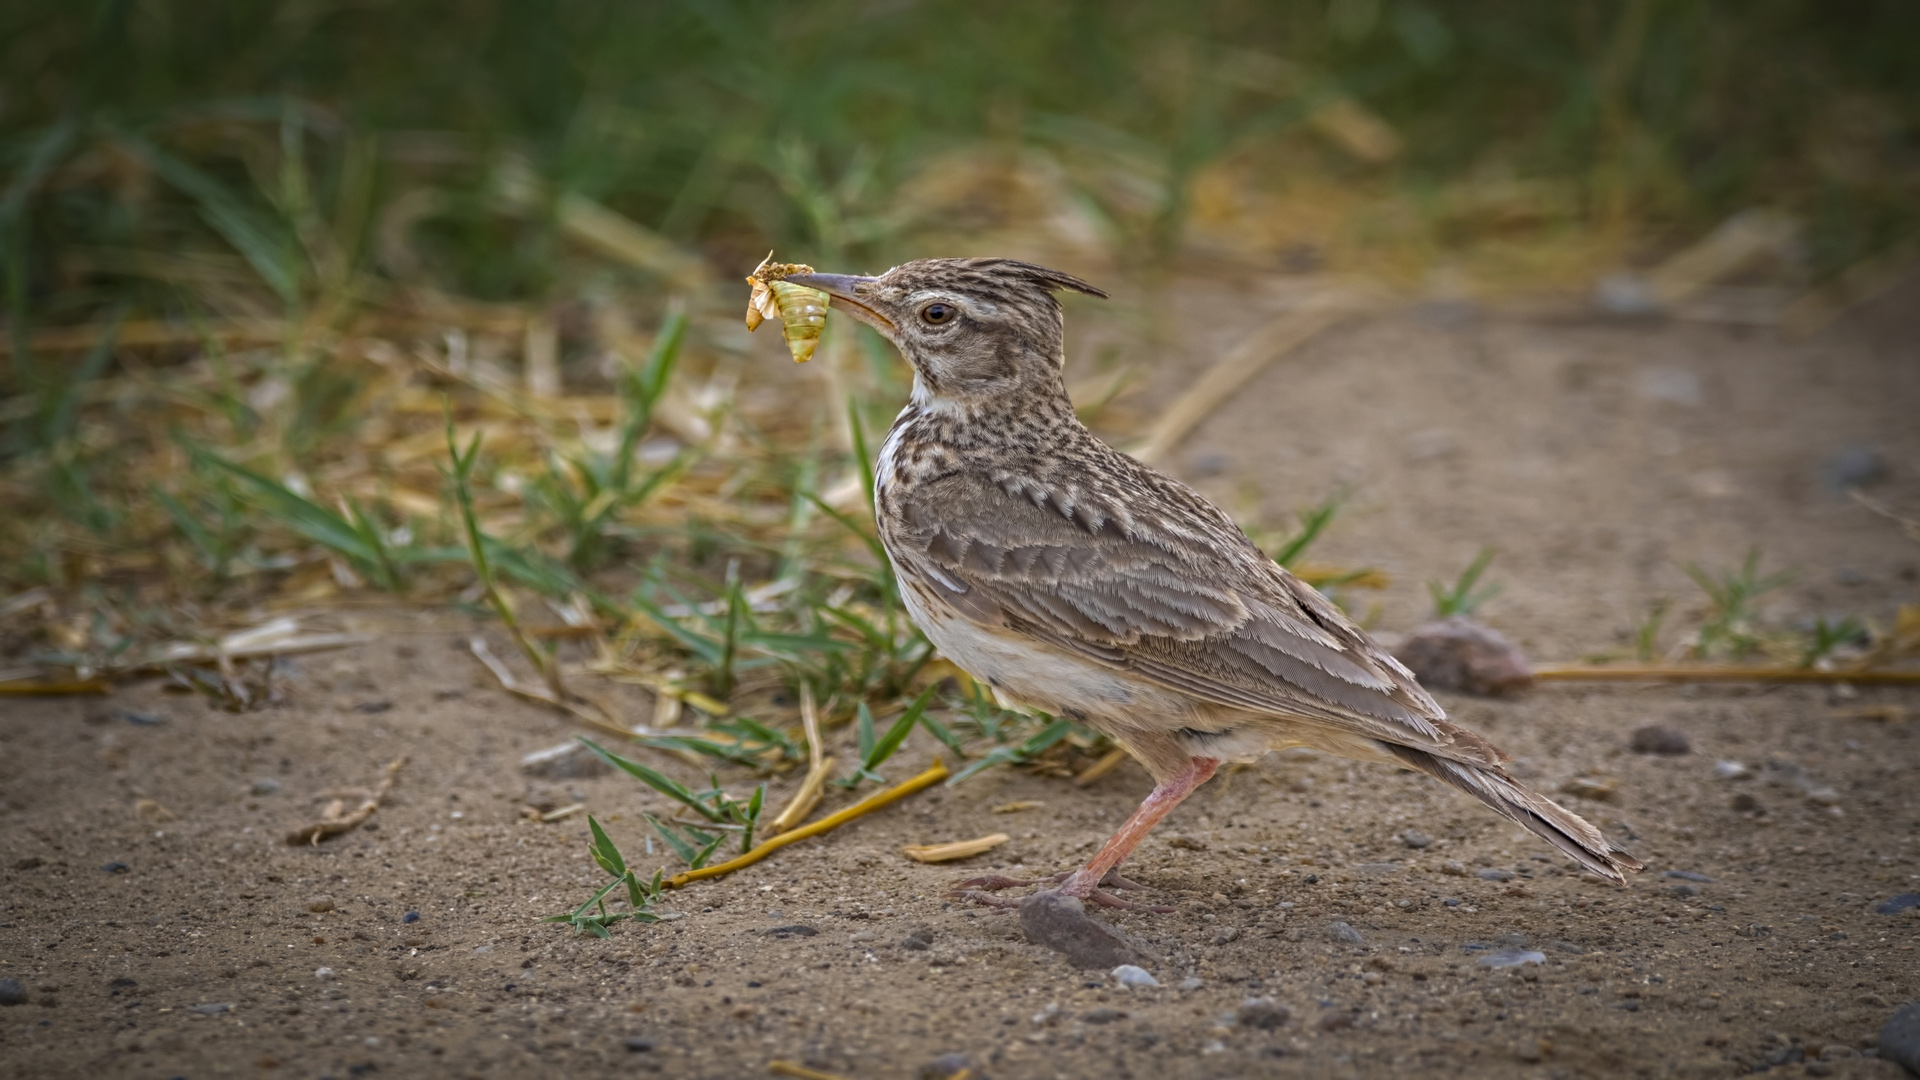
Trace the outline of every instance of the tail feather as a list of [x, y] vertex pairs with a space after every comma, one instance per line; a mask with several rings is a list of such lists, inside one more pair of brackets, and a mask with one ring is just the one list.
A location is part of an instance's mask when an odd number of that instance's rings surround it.
[[1601, 831], [1579, 816], [1522, 785], [1499, 768], [1448, 760], [1419, 749], [1382, 742], [1382, 746], [1406, 765], [1433, 776], [1481, 800], [1497, 812], [1542, 837], [1584, 867], [1601, 876], [1624, 885], [1623, 871], [1643, 871], [1644, 865], [1627, 852], [1612, 845]]

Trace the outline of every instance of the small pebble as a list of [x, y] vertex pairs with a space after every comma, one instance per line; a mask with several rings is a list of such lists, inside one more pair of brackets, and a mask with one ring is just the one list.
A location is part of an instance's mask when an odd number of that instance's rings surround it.
[[1510, 881], [1515, 877], [1514, 873], [1505, 869], [1488, 867], [1480, 869], [1475, 872], [1475, 876], [1483, 880], [1499, 882]]
[[1570, 779], [1561, 785], [1560, 791], [1565, 794], [1597, 801], [1606, 801], [1610, 799], [1618, 787], [1617, 779], [1610, 777], [1596, 777], [1578, 776]]
[[1757, 799], [1749, 793], [1741, 792], [1733, 797], [1730, 801], [1730, 807], [1733, 811], [1741, 813], [1750, 813], [1759, 811], [1761, 807]]
[[1706, 875], [1695, 871], [1676, 869], [1671, 869], [1663, 872], [1661, 876], [1665, 878], [1701, 883], [1710, 883], [1714, 880]]
[[1442, 865], [1441, 872], [1446, 875], [1453, 876], [1465, 876], [1467, 872], [1465, 864], [1457, 860], [1447, 860]]
[[809, 937], [816, 936], [819, 931], [815, 927], [804, 924], [791, 924], [771, 928], [762, 932], [781, 940], [790, 936]]
[[230, 1002], [219, 1002], [192, 1006], [189, 1011], [199, 1014], [208, 1015], [227, 1013], [234, 1009], [234, 1004]]
[[929, 949], [934, 938], [934, 933], [932, 929], [927, 927], [918, 927], [910, 930], [900, 944], [902, 948], [912, 951], [925, 951]]
[[654, 1041], [649, 1038], [635, 1036], [625, 1038], [622, 1043], [628, 1052], [651, 1052], [655, 1047]]
[[1544, 953], [1538, 951], [1519, 948], [1509, 947], [1482, 956], [1476, 961], [1480, 965], [1498, 969], [1522, 966], [1528, 964], [1544, 964], [1546, 959]]
[[1161, 984], [1148, 972], [1139, 966], [1128, 964], [1115, 967], [1111, 973], [1120, 985], [1129, 989], [1144, 987], [1155, 987]]
[[329, 980], [335, 977], [335, 971], [330, 967], [324, 966], [316, 969], [314, 975], [317, 980], [324, 981]]
[[1086, 1022], [1096, 1024], [1108, 1024], [1127, 1018], [1128, 1014], [1123, 1011], [1109, 1007], [1101, 1007], [1090, 1011], [1082, 1015], [1081, 1019]]
[[10, 978], [0, 979], [0, 1006], [12, 1006], [26, 1003], [28, 999], [28, 992], [18, 980]]
[[130, 872], [130, 865], [121, 861], [114, 861], [102, 865], [100, 869], [104, 872], [119, 874], [124, 874]]
[[333, 911], [335, 907], [333, 899], [323, 894], [312, 897], [309, 901], [307, 907], [308, 911], [314, 913], [324, 913]]
[[1716, 762], [1714, 766], [1714, 774], [1717, 779], [1726, 780], [1740, 780], [1749, 778], [1752, 774], [1751, 770], [1740, 762], [1722, 759]]
[[256, 796], [266, 796], [274, 794], [280, 791], [282, 787], [281, 781], [271, 776], [255, 778], [250, 785], [250, 793]]
[[1902, 893], [1894, 896], [1876, 907], [1876, 912], [1882, 914], [1898, 914], [1906, 910], [1920, 906], [1920, 893]]
[[918, 1075], [918, 1080], [943, 1080], [964, 1075], [971, 1076], [979, 1075], [973, 1071], [973, 1061], [964, 1053], [950, 1053], [941, 1056], [921, 1066]]
[[1416, 829], [1405, 829], [1400, 835], [1400, 840], [1406, 847], [1417, 850], [1424, 849], [1432, 844], [1432, 838], [1420, 830]]
[[1329, 926], [1329, 933], [1334, 939], [1344, 942], [1357, 945], [1364, 943], [1364, 937], [1360, 932], [1345, 921], [1335, 920]]
[[403, 915], [402, 923], [409, 924], [419, 921], [420, 917], [420, 913], [416, 910], [410, 910]]
[[1595, 306], [1609, 314], [1618, 316], [1641, 317], [1659, 313], [1660, 305], [1652, 290], [1640, 277], [1627, 273], [1615, 273], [1602, 278], [1596, 285], [1593, 298]]
[[1631, 750], [1638, 753], [1664, 755], [1685, 755], [1692, 749], [1685, 733], [1659, 725], [1646, 725], [1632, 732], [1629, 744]]
[[1191, 991], [1200, 989], [1205, 985], [1204, 980], [1197, 977], [1189, 977], [1178, 983], [1178, 989], [1185, 991]]
[[1690, 897], [1699, 896], [1700, 890], [1696, 885], [1682, 883], [1670, 887], [1669, 892], [1673, 895], [1679, 897]]
[[1240, 1025], [1263, 1030], [1272, 1030], [1278, 1028], [1290, 1018], [1290, 1011], [1269, 996], [1248, 997], [1241, 1002], [1236, 1011], [1237, 1020]]

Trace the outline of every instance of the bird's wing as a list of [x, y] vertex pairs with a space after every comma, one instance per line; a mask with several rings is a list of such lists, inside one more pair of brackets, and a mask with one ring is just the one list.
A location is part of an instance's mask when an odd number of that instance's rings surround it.
[[1494, 764], [1499, 752], [1455, 726], [1405, 667], [1374, 643], [1326, 599], [1267, 558], [1220, 512], [1181, 484], [1142, 469], [1150, 498], [1102, 499], [1086, 491], [1052, 492], [971, 472], [953, 473], [919, 486], [898, 508], [888, 532], [889, 547], [966, 618], [984, 625], [1002, 627], [1220, 705], [1316, 722], [1447, 756]]

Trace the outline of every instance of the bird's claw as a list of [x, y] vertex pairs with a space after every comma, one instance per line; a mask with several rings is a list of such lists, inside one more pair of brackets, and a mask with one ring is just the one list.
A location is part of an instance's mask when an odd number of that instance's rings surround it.
[[946, 893], [948, 897], [966, 902], [973, 902], [1000, 910], [1016, 910], [1020, 905], [1020, 900], [1000, 896], [991, 891], [977, 889], [953, 890]]
[[[999, 875], [985, 875], [958, 882], [945, 894], [950, 898], [974, 902], [1004, 910], [1018, 907], [1021, 901], [1011, 900], [993, 894], [1006, 889], [1035, 885], [1038, 881]], [[1143, 911], [1165, 914], [1178, 910], [1170, 906], [1139, 904], [1115, 896], [1096, 888], [1079, 898], [1086, 902], [1113, 909]], [[1100, 881], [1098, 885], [1118, 890], [1152, 891], [1150, 887], [1127, 878], [1111, 869]], [[1051, 876], [1048, 880], [1053, 886], [1060, 886], [1073, 877], [1074, 871]]]

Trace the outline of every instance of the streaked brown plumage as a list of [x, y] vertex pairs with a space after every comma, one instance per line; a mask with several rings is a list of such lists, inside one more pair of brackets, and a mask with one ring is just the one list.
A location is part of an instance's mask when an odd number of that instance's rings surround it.
[[1156, 779], [1156, 790], [1091, 863], [1061, 886], [1070, 895], [1102, 899], [1095, 888], [1161, 818], [1226, 760], [1251, 760], [1270, 750], [1298, 746], [1418, 769], [1465, 791], [1534, 832], [1593, 872], [1617, 881], [1640, 864], [1583, 819], [1527, 788], [1504, 771], [1505, 754], [1474, 733], [1453, 723], [1406, 669], [1325, 599], [1260, 552], [1227, 516], [1190, 488], [1104, 445], [1076, 419], [1062, 379], [1062, 318], [1054, 289], [1106, 294], [1065, 274], [1009, 259], [911, 261], [874, 278], [819, 274], [790, 279], [833, 295], [833, 307], [871, 324], [898, 346], [915, 370], [914, 394], [889, 433], [876, 470], [878, 526], [913, 617], [945, 655], [994, 688], [1003, 700], [1080, 720], [1106, 733], [1142, 761]]

